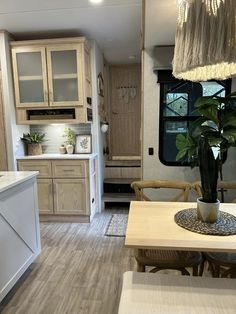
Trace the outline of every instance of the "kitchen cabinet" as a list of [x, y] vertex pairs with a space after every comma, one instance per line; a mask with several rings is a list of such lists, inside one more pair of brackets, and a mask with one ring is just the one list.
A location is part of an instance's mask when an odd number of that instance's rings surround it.
[[38, 194], [40, 213], [43, 214], [53, 214], [53, 183], [52, 179], [38, 179], [37, 183], [38, 185]]
[[32, 157], [29, 156], [24, 159], [18, 159], [18, 170], [23, 171], [30, 171], [35, 170], [39, 171], [38, 180], [38, 189], [39, 207], [40, 219], [43, 221], [67, 221], [71, 222], [75, 221], [84, 222], [89, 222], [93, 217], [96, 211], [97, 203], [96, 178], [96, 160], [95, 156], [85, 160], [77, 159], [73, 158], [72, 160], [60, 158], [43, 160]]
[[80, 214], [82, 215], [87, 214], [88, 205], [87, 207], [87, 179], [53, 179], [54, 189], [54, 209], [56, 214], [73, 214], [75, 215]]
[[44, 47], [32, 47], [22, 47], [16, 48], [12, 50], [13, 68], [16, 107], [48, 107], [49, 103], [48, 100], [48, 89], [46, 59], [46, 51]]
[[74, 38], [43, 40], [19, 41], [11, 42], [12, 50], [12, 58], [13, 72], [15, 91], [15, 99], [18, 124], [37, 124], [58, 122], [64, 123], [75, 122], [73, 123], [89, 122], [91, 116], [92, 104], [92, 98], [90, 54], [90, 47], [87, 40], [83, 37]]

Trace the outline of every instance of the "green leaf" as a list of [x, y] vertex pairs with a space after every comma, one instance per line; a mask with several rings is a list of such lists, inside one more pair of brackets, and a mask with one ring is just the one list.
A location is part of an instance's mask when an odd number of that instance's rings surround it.
[[199, 113], [211, 120], [217, 125], [219, 124], [218, 117], [218, 111], [217, 107], [214, 106], [210, 104], [207, 104], [203, 106], [198, 108]]
[[209, 137], [208, 140], [208, 142], [211, 147], [214, 146], [218, 146], [222, 143], [223, 139], [219, 137], [218, 138], [216, 137]]
[[228, 99], [235, 98], [236, 101], [236, 91], [231, 93], [224, 98]]
[[188, 142], [186, 137], [182, 134], [178, 134], [176, 137], [176, 146], [178, 150], [181, 150], [187, 146]]
[[227, 113], [229, 114], [224, 115], [222, 122], [223, 129], [224, 128], [229, 126], [232, 127], [236, 127], [236, 112], [235, 112], [234, 116], [232, 112]]
[[231, 143], [234, 143], [236, 140], [236, 128], [230, 128], [232, 129], [227, 129], [223, 131], [222, 136], [223, 137]]
[[201, 97], [198, 99], [197, 100], [195, 104], [195, 107], [198, 108], [210, 105], [216, 108], [218, 108], [220, 106], [220, 102], [215, 98], [214, 98], [211, 96], [203, 96], [205, 97]]
[[178, 153], [176, 157], [176, 161], [178, 161], [182, 159], [182, 158], [186, 156], [187, 152], [187, 148], [184, 149], [178, 152]]

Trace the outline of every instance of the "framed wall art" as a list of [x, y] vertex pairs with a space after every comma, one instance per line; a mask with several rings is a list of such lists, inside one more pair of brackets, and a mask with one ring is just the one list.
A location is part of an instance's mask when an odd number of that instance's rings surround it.
[[90, 154], [92, 151], [91, 135], [89, 134], [87, 135], [77, 135], [76, 138], [75, 153], [82, 154]]

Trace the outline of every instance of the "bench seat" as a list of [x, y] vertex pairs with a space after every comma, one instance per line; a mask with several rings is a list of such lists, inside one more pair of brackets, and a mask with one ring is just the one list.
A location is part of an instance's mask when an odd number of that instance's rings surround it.
[[118, 314], [200, 314], [236, 314], [236, 280], [232, 279], [213, 278], [203, 277], [179, 276], [174, 275], [132, 272], [130, 271], [123, 274], [123, 284]]

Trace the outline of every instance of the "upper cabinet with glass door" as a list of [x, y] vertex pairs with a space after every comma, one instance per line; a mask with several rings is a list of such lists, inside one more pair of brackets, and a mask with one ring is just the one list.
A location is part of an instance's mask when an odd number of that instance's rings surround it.
[[48, 85], [47, 80], [46, 57], [46, 52], [45, 47], [20, 47], [16, 48], [12, 51], [13, 71], [15, 87], [15, 98], [17, 107], [48, 107]]
[[49, 98], [50, 106], [83, 106], [82, 69], [83, 71], [82, 62], [82, 50], [80, 45], [60, 45], [55, 47], [47, 47], [48, 76], [49, 90]]
[[[86, 115], [87, 109], [91, 104], [91, 80], [88, 79], [87, 74], [91, 70], [86, 68], [90, 66], [90, 60], [87, 62], [89, 54], [89, 46], [87, 40], [83, 37], [77, 38], [52, 39], [11, 42], [12, 49], [13, 67], [16, 107], [21, 109], [20, 115], [25, 117], [29, 114], [31, 114], [30, 109], [48, 109], [45, 107], [52, 107], [50, 110], [58, 108], [84, 108], [83, 114]], [[79, 109], [74, 113], [81, 116], [82, 109]], [[26, 113], [22, 112], [25, 107]]]

